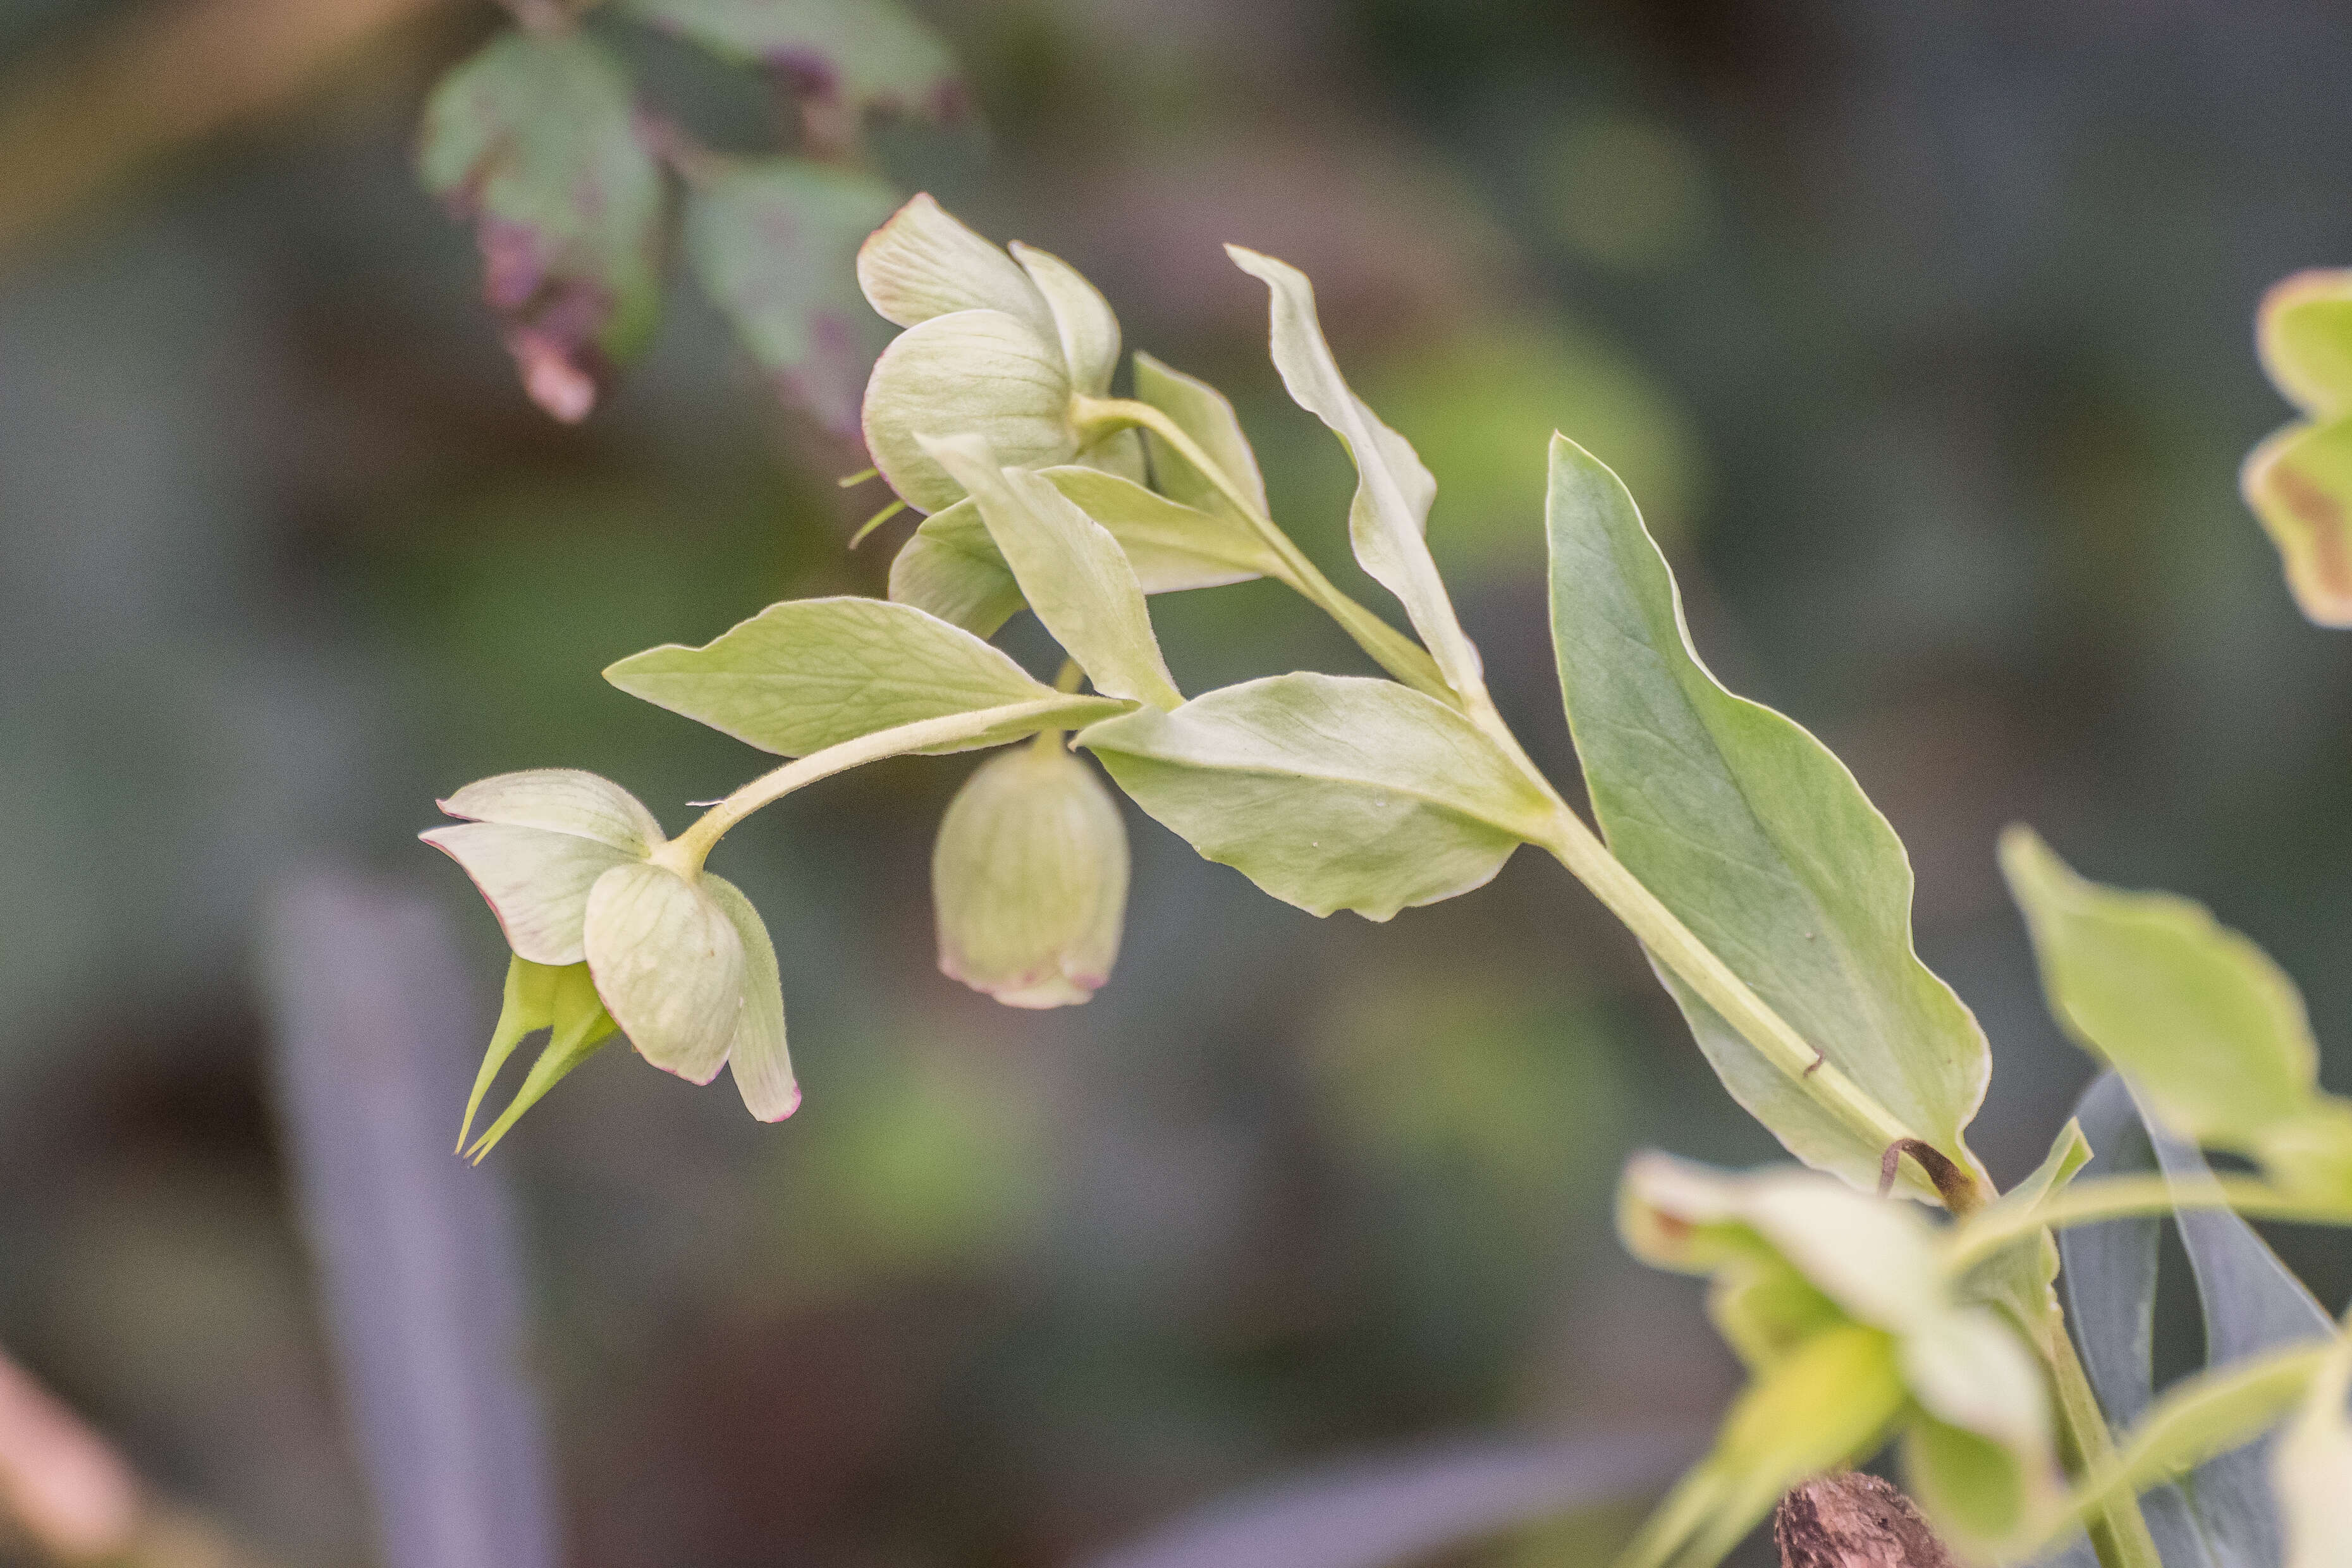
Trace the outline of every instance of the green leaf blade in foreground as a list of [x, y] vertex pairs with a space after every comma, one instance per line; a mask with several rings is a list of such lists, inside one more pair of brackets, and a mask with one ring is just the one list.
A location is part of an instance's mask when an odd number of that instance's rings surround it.
[[1388, 681], [1302, 673], [1255, 680], [1209, 693], [1167, 714], [1144, 710], [1093, 726], [1078, 736], [1140, 806], [1212, 860], [1235, 867], [1272, 895], [1320, 916], [1349, 908], [1375, 921], [1470, 890], [1490, 879], [1521, 841], [1541, 833], [1554, 808], [1478, 730], [1435, 700]]
[[[1712, 678], [1689, 643], [1673, 576], [1614, 473], [1564, 437], [1554, 437], [1548, 506], [1553, 632], [1569, 719], [1597, 818], [1616, 858], [1822, 1056], [1962, 1169], [1990, 1186], [1962, 1135], [1983, 1097], [1990, 1051], [1971, 1013], [1913, 951], [1911, 926], [1912, 870], [1898, 838], [1843, 764], [1810, 733], [1782, 714], [1729, 693]], [[1654, 964], [1727, 1089], [1801, 1160], [1863, 1186], [1875, 1185], [1884, 1152], [1821, 1106], [1671, 972]], [[1905, 1161], [1904, 1190], [1932, 1198], [1932, 1190]]]
[[[701, 647], [665, 645], [618, 661], [604, 673], [618, 689], [780, 755], [803, 756], [877, 731], [954, 714], [1051, 700], [1055, 694], [999, 649], [910, 605], [845, 596], [777, 603]], [[997, 743], [990, 738], [974, 738], [968, 746]]]
[[503, 35], [446, 76], [426, 102], [418, 157], [425, 188], [477, 224], [487, 301], [502, 318], [505, 338], [532, 399], [556, 418], [573, 423], [588, 415], [617, 367], [637, 355], [659, 313], [663, 187], [656, 163], [636, 134], [631, 84], [621, 66], [596, 41], [578, 33], [541, 34], [513, 31]]
[[786, 403], [805, 408], [834, 435], [856, 437], [864, 384], [880, 345], [877, 326], [854, 285], [854, 262], [862, 239], [892, 213], [897, 196], [887, 184], [868, 175], [789, 157], [722, 165], [688, 181], [684, 229], [684, 248], [705, 291], [730, 319], [743, 343]]
[[[1039, 470], [1042, 477], [1110, 533], [1125, 552], [1146, 595], [1227, 584], [1261, 576], [1280, 567], [1253, 531], [1231, 517], [1195, 510], [1101, 469], [1067, 465]], [[979, 503], [968, 499], [927, 518], [893, 561], [889, 589], [891, 600], [910, 604], [980, 637], [992, 637], [1024, 603], [1018, 584], [981, 515]]]

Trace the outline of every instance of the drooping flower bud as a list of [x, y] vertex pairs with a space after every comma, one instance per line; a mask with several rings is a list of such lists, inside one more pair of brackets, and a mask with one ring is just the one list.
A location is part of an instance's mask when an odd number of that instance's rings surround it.
[[860, 285], [878, 314], [907, 329], [881, 355], [869, 380], [862, 413], [863, 432], [873, 461], [893, 490], [916, 510], [934, 513], [963, 499], [964, 488], [920, 448], [916, 437], [979, 434], [1005, 464], [1033, 468], [1076, 462], [1142, 481], [1142, 447], [1132, 429], [1093, 439], [1073, 421], [1073, 398], [1107, 396], [1119, 350], [1118, 322], [1101, 295], [1074, 268], [1047, 253], [1016, 244], [1009, 256], [949, 215], [926, 195], [918, 195], [867, 239], [857, 258]]
[[577, 770], [546, 769], [499, 775], [467, 786], [440, 805], [463, 821], [420, 836], [460, 863], [490, 904], [514, 951], [502, 1010], [465, 1116], [468, 1128], [500, 1066], [526, 1037], [544, 1027], [551, 1036], [516, 1099], [471, 1151], [478, 1157], [534, 1102], [619, 1028], [646, 1061], [700, 1085], [730, 1065], [748, 1109], [761, 1121], [782, 1120], [800, 1103], [787, 1049], [778, 967], [764, 923], [740, 891], [714, 875], [676, 863], [657, 821], [635, 797], [606, 779]]
[[1122, 931], [1130, 862], [1123, 822], [1112, 797], [1088, 764], [1065, 749], [1052, 733], [982, 764], [959, 791], [943, 818], [933, 858], [933, 884], [941, 972], [1012, 1006], [1042, 1008], [1084, 1004], [1107, 979], [1116, 959]]

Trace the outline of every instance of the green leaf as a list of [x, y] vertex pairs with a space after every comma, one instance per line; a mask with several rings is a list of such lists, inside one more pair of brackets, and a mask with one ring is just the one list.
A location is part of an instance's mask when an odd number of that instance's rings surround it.
[[983, 521], [1038, 618], [1101, 692], [1171, 709], [1182, 702], [1160, 655], [1137, 574], [1115, 539], [1048, 481], [1033, 472], [1003, 466], [983, 439], [969, 435], [921, 441], [922, 448], [976, 499]]
[[1491, 879], [1521, 841], [1539, 832], [1554, 808], [1481, 731], [1437, 700], [1387, 681], [1300, 673], [1256, 680], [1205, 694], [1170, 713], [1144, 710], [1090, 727], [1078, 737], [1143, 809], [1212, 860], [1236, 867], [1270, 894], [1319, 915], [1348, 908], [1376, 921], [1475, 889]]
[[2314, 269], [2294, 274], [2272, 287], [2263, 299], [2257, 317], [2257, 347], [2263, 368], [2282, 395], [2310, 416], [2324, 417], [2352, 409], [2352, 270]]
[[739, 336], [786, 403], [806, 407], [827, 430], [846, 437], [858, 434], [860, 400], [879, 342], [854, 287], [851, 266], [861, 240], [890, 213], [897, 197], [889, 186], [869, 175], [786, 157], [725, 163], [689, 181], [686, 203], [684, 248], [704, 289], [731, 321]]
[[726, 1059], [745, 1106], [758, 1121], [774, 1122], [790, 1117], [803, 1100], [788, 1051], [779, 967], [769, 933], [755, 908], [735, 885], [706, 871], [699, 885], [735, 928], [743, 953], [742, 1008]]
[[649, 23], [691, 39], [725, 59], [769, 69], [804, 97], [857, 111], [878, 110], [945, 121], [961, 113], [965, 97], [950, 55], [940, 39], [895, 0], [629, 0], [628, 10]]
[[1904, 1480], [1948, 1543], [1958, 1547], [1976, 1559], [1997, 1556], [1996, 1543], [2015, 1537], [2032, 1520], [2030, 1510], [2045, 1488], [2034, 1487], [2031, 1471], [2010, 1448], [1963, 1427], [1927, 1417], [1914, 1422], [1905, 1432], [1902, 1447]]
[[[1270, 511], [1257, 460], [1228, 399], [1206, 383], [1171, 368], [1140, 351], [1133, 356], [1136, 398], [1167, 415], [1244, 492], [1261, 517]], [[1215, 484], [1156, 435], [1148, 437], [1154, 479], [1160, 490], [1177, 502], [1243, 523], [1244, 519]]]
[[931, 862], [940, 972], [1011, 1006], [1043, 1008], [1085, 1004], [1108, 979], [1119, 948], [1129, 885], [1129, 851], [1118, 805], [1091, 768], [1055, 741], [1020, 748], [982, 763], [957, 793], [940, 824]]
[[1450, 687], [1468, 700], [1485, 691], [1479, 655], [1462, 630], [1428, 550], [1423, 532], [1435, 483], [1405, 438], [1381, 422], [1345, 384], [1317, 318], [1311, 284], [1303, 273], [1276, 259], [1230, 244], [1225, 249], [1238, 266], [1270, 288], [1272, 357], [1292, 398], [1340, 437], [1358, 469], [1359, 483], [1350, 510], [1350, 537], [1356, 555], [1367, 573], [1396, 595]]
[[[668, 644], [624, 658], [604, 670], [605, 679], [621, 689], [770, 752], [789, 756], [805, 755], [868, 733], [952, 714], [1045, 700], [1055, 696], [1001, 650], [912, 606], [851, 595], [778, 603], [698, 648]], [[985, 734], [950, 750], [1001, 743]]]
[[2344, 1568], [2352, 1559], [2352, 1416], [2346, 1408], [2352, 1396], [2352, 1339], [2339, 1340], [2314, 1377], [2304, 1403], [2281, 1435], [2273, 1456], [2273, 1477], [2285, 1537], [2285, 1568]]
[[2218, 924], [2203, 906], [2170, 894], [2125, 892], [2079, 878], [2031, 830], [2013, 826], [2001, 837], [2000, 862], [2031, 931], [2053, 1012], [2081, 1046], [2119, 1068], [2164, 1124], [2201, 1143], [2256, 1152], [2268, 1128], [2305, 1112], [2315, 1095], [2317, 1056], [2300, 994], [2285, 973], [2248, 938]]
[[2290, 425], [2259, 445], [2247, 458], [2240, 479], [2244, 498], [2281, 553], [2287, 584], [2301, 612], [2318, 626], [2352, 628], [2352, 417], [2336, 417], [2325, 423]]
[[425, 109], [419, 160], [424, 184], [462, 216], [475, 220], [485, 267], [484, 289], [531, 397], [557, 419], [584, 418], [617, 368], [637, 355], [648, 339], [659, 312], [663, 186], [656, 163], [636, 134], [631, 85], [622, 67], [584, 34], [509, 31], [452, 70], [436, 88]]
[[992, 310], [971, 310], [932, 317], [901, 333], [880, 356], [868, 384], [862, 411], [864, 436], [875, 464], [893, 489], [919, 511], [935, 512], [962, 499], [968, 491], [925, 449], [926, 438], [977, 438], [1003, 463], [1033, 468], [1068, 462], [1078, 454], [1077, 436], [1068, 418], [1073, 386], [1058, 342], [1018, 318]]
[[[1252, 530], [1227, 516], [1195, 510], [1099, 468], [1063, 466], [1041, 470], [1040, 475], [1114, 537], [1131, 564], [1146, 595], [1228, 584], [1280, 570], [1278, 564]], [[1017, 582], [990, 534], [977, 503], [969, 498], [926, 519], [892, 563], [890, 595], [985, 638], [1024, 605]]]
[[606, 1009], [645, 1059], [695, 1084], [706, 1084], [718, 1073], [738, 1032], [744, 1004], [745, 951], [735, 923], [705, 886], [690, 882], [665, 867], [638, 863], [615, 868], [598, 879], [588, 897], [583, 937], [587, 962]]
[[[1963, 1282], [1963, 1293], [1971, 1299], [2003, 1307], [2029, 1331], [2048, 1320], [2056, 1301], [2051, 1290], [2059, 1272], [2061, 1258], [2057, 1242], [2046, 1230], [2023, 1240], [1977, 1266]], [[2043, 1162], [2024, 1180], [1981, 1212], [1983, 1216], [1997, 1223], [2009, 1212], [2028, 1213], [2067, 1186], [2095, 1154], [2078, 1121], [2071, 1118], [2060, 1131]]]
[[[1597, 819], [1615, 856], [1759, 996], [1822, 1054], [1920, 1137], [1990, 1187], [1962, 1136], [1989, 1078], [1990, 1050], [1969, 1009], [1916, 955], [1911, 933], [1912, 872], [1899, 840], [1841, 762], [1805, 730], [1779, 712], [1731, 694], [1714, 679], [1690, 644], [1675, 583], [1617, 476], [1565, 437], [1553, 438], [1548, 509], [1553, 633], [1570, 722]], [[1727, 1089], [1800, 1159], [1864, 1187], [1876, 1185], [1884, 1150], [1847, 1128], [1744, 1039], [1677, 976], [1655, 964]], [[1932, 1190], [1905, 1161], [1901, 1189], [1932, 1200]]]
[[1056, 332], [1052, 310], [1025, 271], [1005, 252], [949, 214], [927, 193], [914, 195], [863, 243], [856, 260], [858, 284], [875, 310], [892, 323], [910, 328], [939, 316], [970, 310], [990, 310], [1009, 315], [1047, 335]]

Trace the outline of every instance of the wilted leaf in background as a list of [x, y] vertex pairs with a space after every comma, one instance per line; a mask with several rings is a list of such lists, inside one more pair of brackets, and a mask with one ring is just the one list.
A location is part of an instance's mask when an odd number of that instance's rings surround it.
[[543, 35], [515, 32], [499, 37], [443, 79], [425, 108], [420, 171], [426, 187], [477, 224], [487, 301], [501, 315], [506, 341], [531, 397], [552, 416], [571, 423], [585, 417], [619, 368], [642, 350], [659, 314], [663, 187], [658, 165], [637, 134], [630, 82], [620, 65], [595, 42], [578, 34]]
[[689, 174], [685, 224], [686, 252], [705, 291], [729, 316], [744, 343], [786, 402], [804, 407], [828, 432], [854, 440], [858, 431], [858, 400], [884, 333], [858, 294], [853, 267], [858, 244], [897, 205], [896, 193], [884, 182], [866, 174], [787, 157], [717, 167], [705, 174]]

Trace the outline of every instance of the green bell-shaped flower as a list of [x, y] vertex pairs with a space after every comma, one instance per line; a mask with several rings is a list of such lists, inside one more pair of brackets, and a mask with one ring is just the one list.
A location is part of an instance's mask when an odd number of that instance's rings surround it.
[[936, 512], [963, 498], [966, 490], [919, 447], [917, 437], [978, 434], [1005, 465], [1031, 468], [1075, 463], [1143, 481], [1142, 447], [1131, 428], [1092, 439], [1074, 419], [1074, 398], [1108, 396], [1121, 342], [1117, 319], [1100, 294], [1075, 269], [1048, 253], [1015, 243], [1008, 255], [950, 216], [928, 195], [918, 195], [864, 242], [856, 265], [860, 286], [879, 315], [907, 329], [879, 357], [868, 383], [861, 416], [865, 440], [877, 468], [897, 494], [919, 512]]
[[502, 1012], [465, 1116], [467, 1130], [498, 1069], [525, 1037], [544, 1026], [551, 1037], [515, 1101], [471, 1151], [478, 1158], [538, 1099], [618, 1029], [654, 1065], [700, 1085], [730, 1064], [748, 1109], [761, 1121], [779, 1121], [796, 1110], [801, 1096], [789, 1060], [777, 963], [763, 922], [740, 890], [715, 875], [677, 865], [656, 818], [635, 796], [609, 781], [579, 770], [547, 769], [499, 775], [467, 786], [439, 805], [450, 816], [467, 819], [419, 836], [462, 865], [489, 904], [514, 951]]
[[941, 972], [1012, 1006], [1044, 1008], [1086, 1003], [1108, 976], [1120, 944], [1129, 871], [1129, 849], [1122, 818], [1110, 794], [1087, 763], [1064, 748], [1058, 732], [1045, 732], [1035, 742], [984, 763], [958, 792], [942, 821], [933, 857], [933, 885]]

